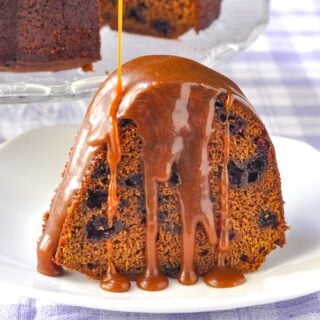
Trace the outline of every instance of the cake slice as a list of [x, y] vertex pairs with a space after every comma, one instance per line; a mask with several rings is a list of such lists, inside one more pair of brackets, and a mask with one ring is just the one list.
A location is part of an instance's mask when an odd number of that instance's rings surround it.
[[116, 179], [118, 203], [115, 216], [110, 221], [108, 211], [110, 187], [110, 143], [112, 129], [110, 120], [107, 116], [116, 98], [117, 74], [112, 73], [100, 88], [88, 109], [65, 168], [62, 180], [52, 201], [45, 227], [38, 245], [38, 271], [48, 275], [61, 275], [62, 267], [80, 272], [94, 279], [104, 279], [111, 264], [118, 273], [133, 280], [151, 268], [155, 274], [178, 278], [182, 284], [196, 283], [198, 277], [207, 274], [214, 266], [225, 265], [243, 273], [256, 271], [272, 250], [285, 244], [285, 224], [281, 191], [281, 183], [273, 145], [265, 127], [238, 86], [222, 75], [206, 67], [188, 59], [173, 56], [146, 56], [132, 60], [123, 66], [123, 93], [116, 117], [121, 158], [118, 165]]
[[[125, 31], [130, 32], [169, 38], [176, 38], [193, 28], [197, 31], [207, 28], [219, 16], [221, 0], [164, 0], [160, 1], [148, 0], [124, 0], [124, 13], [123, 26]], [[117, 30], [117, 1], [113, 0], [100, 0], [101, 6], [101, 16], [104, 22], [109, 25], [113, 29]]]
[[68, 69], [85, 66], [100, 59], [100, 42], [99, 5], [98, 0], [87, 1], [83, 0], [37, 0], [33, 1], [27, 0], [0, 0], [0, 70], [9, 71], [54, 71]]

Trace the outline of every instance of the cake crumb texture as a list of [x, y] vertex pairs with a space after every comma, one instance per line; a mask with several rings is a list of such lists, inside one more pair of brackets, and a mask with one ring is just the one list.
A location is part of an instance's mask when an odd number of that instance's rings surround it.
[[[226, 259], [226, 264], [244, 272], [256, 271], [264, 261], [267, 254], [278, 246], [282, 247], [285, 243], [285, 232], [287, 228], [284, 218], [280, 181], [273, 145], [264, 126], [252, 110], [235, 100], [227, 115], [225, 108], [226, 96], [222, 95], [216, 101], [212, 132], [208, 147], [208, 155], [212, 169], [210, 175], [210, 197], [213, 204], [213, 213], [215, 217], [217, 230], [219, 235], [219, 225], [221, 174], [223, 159], [223, 137], [225, 121], [229, 118], [230, 148], [230, 156], [228, 164], [229, 180], [230, 251]], [[124, 118], [119, 121], [120, 140], [122, 157], [118, 169], [118, 185], [119, 207], [112, 228], [109, 228], [106, 214], [110, 173], [107, 160], [107, 145], [101, 145], [100, 150], [90, 164], [88, 172], [83, 181], [81, 189], [75, 194], [66, 218], [54, 261], [70, 270], [79, 271], [94, 279], [100, 279], [105, 275], [108, 262], [106, 241], [111, 238], [113, 245], [112, 259], [118, 271], [134, 280], [145, 268], [145, 249], [146, 215], [144, 192], [144, 174], [142, 157], [143, 143], [136, 125], [132, 120]], [[179, 195], [178, 188], [180, 181], [179, 173], [173, 165], [170, 179], [164, 183], [158, 183], [158, 210], [159, 232], [157, 240], [157, 247], [160, 270], [169, 277], [176, 277], [180, 269], [181, 261], [182, 228], [179, 210]], [[216, 249], [211, 247], [202, 226], [198, 225], [196, 236], [195, 258], [194, 262], [197, 273], [202, 276], [217, 262]]]

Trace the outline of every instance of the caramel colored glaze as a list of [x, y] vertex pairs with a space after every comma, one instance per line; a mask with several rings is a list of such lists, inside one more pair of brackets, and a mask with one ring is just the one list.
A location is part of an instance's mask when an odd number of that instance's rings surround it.
[[[138, 278], [137, 283], [140, 288], [150, 290], [149, 288], [159, 288], [159, 283], [166, 287], [167, 283], [159, 272], [157, 259], [156, 240], [158, 232], [158, 221], [157, 182], [164, 182], [169, 180], [173, 163], [175, 163], [181, 179], [181, 183], [179, 187], [180, 199], [180, 206], [183, 228], [183, 264], [178, 280], [183, 284], [189, 285], [197, 282], [197, 276], [193, 267], [193, 261], [195, 246], [195, 232], [197, 225], [201, 223], [204, 227], [213, 246], [217, 243], [217, 239], [212, 211], [212, 206], [209, 196], [209, 181], [208, 177], [210, 170], [207, 153], [208, 143], [211, 134], [214, 111], [215, 93], [212, 89], [202, 89], [198, 84], [184, 83], [169, 89], [165, 89], [169, 97], [165, 102], [166, 108], [157, 107], [147, 109], [147, 105], [157, 104], [156, 100], [148, 101], [144, 108], [132, 108], [129, 113], [129, 117], [137, 123], [139, 133], [144, 141], [143, 154], [147, 219], [146, 246], [147, 267], [145, 272]], [[149, 123], [153, 116], [159, 124], [167, 124], [160, 128], [152, 128]], [[199, 108], [199, 105], [203, 105], [207, 107]]]
[[213, 267], [204, 277], [205, 283], [210, 286], [222, 288], [231, 287], [239, 285], [245, 282], [245, 277], [241, 272], [229, 267], [225, 266], [225, 258], [229, 250], [229, 218], [228, 191], [229, 187], [228, 166], [229, 159], [230, 139], [229, 127], [228, 112], [233, 104], [234, 96], [228, 94], [226, 106], [226, 113], [227, 115], [225, 123], [224, 142], [223, 163], [221, 177], [221, 194], [220, 227], [220, 233], [217, 253], [218, 257], [218, 265]]
[[[116, 96], [110, 107], [107, 111], [107, 115], [109, 126], [108, 142], [109, 149], [108, 147], [107, 159], [110, 171], [110, 179], [108, 197], [108, 206], [107, 219], [109, 228], [113, 227], [113, 220], [116, 218], [119, 201], [117, 194], [117, 168], [121, 158], [121, 153], [119, 137], [119, 132], [117, 114], [123, 95], [122, 84], [122, 27], [123, 5], [123, 0], [118, 0], [118, 62], [117, 77]], [[100, 286], [105, 290], [115, 292], [123, 292], [129, 290], [131, 286], [130, 282], [126, 277], [119, 274], [116, 269], [112, 261], [112, 239], [107, 240], [108, 263], [107, 274], [100, 280]]]
[[209, 180], [210, 166], [207, 153], [209, 139], [212, 131], [212, 124], [214, 113], [214, 108], [215, 96], [204, 97], [203, 102], [208, 107], [203, 109], [201, 113], [196, 110], [200, 108], [197, 100], [201, 94], [196, 87], [192, 92], [192, 85], [183, 85], [181, 92], [182, 101], [176, 104], [176, 108], [181, 102], [180, 109], [182, 109], [184, 104], [188, 105], [189, 114], [186, 122], [183, 127], [181, 125], [177, 140], [181, 139], [183, 148], [177, 158], [177, 170], [180, 174], [181, 180], [181, 185], [179, 186], [180, 198], [180, 207], [183, 227], [182, 238], [183, 236], [182, 264], [181, 271], [178, 277], [178, 281], [183, 284], [188, 285], [195, 283], [197, 280], [197, 276], [194, 270], [193, 265], [195, 246], [195, 234], [197, 225], [202, 223], [212, 246], [217, 243], [217, 238], [212, 210], [212, 204], [209, 197], [210, 192], [209, 185]]
[[204, 276], [204, 280], [206, 284], [212, 287], [219, 288], [225, 288], [237, 286], [242, 284], [245, 282], [245, 278], [241, 272], [232, 268], [224, 266], [216, 266]]
[[[147, 215], [146, 228], [146, 260], [147, 264], [145, 272], [141, 276], [137, 278], [137, 286], [143, 290], [152, 291], [156, 291], [164, 289], [168, 286], [168, 279], [160, 273], [158, 266], [158, 262], [156, 244], [156, 240], [158, 233], [158, 222], [157, 185], [157, 181], [164, 181], [168, 180], [167, 171], [165, 166], [167, 163], [161, 161], [170, 159], [162, 159], [161, 155], [157, 154], [160, 158], [156, 157], [152, 160], [152, 150], [155, 146], [154, 141], [155, 136], [151, 137], [149, 145], [145, 145], [144, 156], [145, 172], [145, 191], [146, 203], [145, 201]], [[157, 165], [161, 165], [158, 171], [156, 166], [153, 166], [154, 161], [157, 162]], [[162, 147], [157, 149], [161, 152]], [[144, 129], [148, 129], [148, 127], [143, 126]], [[161, 142], [158, 141], [159, 145], [162, 146]], [[162, 155], [167, 156], [167, 153]]]
[[[190, 284], [196, 281], [197, 277], [193, 269], [194, 235], [197, 225], [202, 224], [212, 245], [217, 244], [217, 238], [211, 203], [209, 199], [208, 177], [210, 169], [207, 152], [207, 145], [212, 126], [215, 98], [222, 93], [230, 95], [249, 106], [248, 102], [240, 90], [233, 82], [221, 75], [193, 61], [173, 56], [144, 56], [133, 60], [124, 65], [122, 71], [122, 95], [117, 90], [117, 72], [110, 75], [97, 93], [86, 114], [78, 135], [61, 183], [52, 202], [47, 223], [38, 245], [38, 271], [48, 275], [60, 275], [61, 268], [54, 263], [54, 257], [68, 208], [72, 204], [73, 195], [81, 186], [81, 181], [86, 174], [90, 163], [99, 152], [99, 148], [103, 143], [108, 142], [108, 149], [118, 149], [117, 128], [111, 123], [121, 118], [130, 118], [136, 123], [143, 142], [143, 154], [145, 177], [145, 202], [147, 210], [146, 251], [147, 263], [146, 272], [137, 280], [140, 287], [150, 290], [161, 289], [167, 285], [167, 280], [159, 273], [155, 242], [158, 228], [157, 215], [157, 182], [167, 181], [170, 176], [172, 164], [176, 165], [181, 176], [180, 193], [180, 207], [183, 226], [183, 262], [178, 281], [184, 284]], [[109, 201], [114, 205], [118, 200], [109, 194]], [[112, 161], [117, 162], [118, 155]], [[112, 219], [107, 220], [112, 224]]]
[[[110, 171], [110, 179], [108, 197], [108, 205], [107, 218], [109, 229], [113, 226], [114, 219], [117, 215], [117, 210], [119, 202], [117, 194], [117, 167], [121, 159], [121, 154], [118, 129], [118, 120], [116, 116], [122, 97], [122, 91], [121, 76], [117, 78], [116, 97], [108, 110], [107, 116], [110, 127], [110, 131], [108, 137], [108, 147], [107, 159]], [[118, 273], [112, 261], [112, 239], [107, 239], [108, 265], [107, 273], [104, 278], [101, 279], [100, 286], [105, 290], [115, 292], [122, 292], [130, 289], [130, 282], [126, 277], [119, 274]]]
[[113, 263], [109, 261], [108, 265], [108, 269], [106, 275], [100, 282], [100, 284], [101, 288], [107, 291], [116, 292], [124, 292], [128, 291], [131, 287], [131, 283], [129, 279], [126, 277], [118, 273]]

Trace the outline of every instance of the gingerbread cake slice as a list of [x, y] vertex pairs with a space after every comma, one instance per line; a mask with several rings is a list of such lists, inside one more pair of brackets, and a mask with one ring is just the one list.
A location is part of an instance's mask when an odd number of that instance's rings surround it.
[[[132, 60], [123, 66], [123, 90], [120, 100], [117, 94], [117, 73], [111, 74], [100, 88], [89, 107], [70, 153], [70, 158], [64, 170], [62, 180], [55, 193], [38, 247], [38, 271], [48, 275], [62, 275], [62, 267], [80, 272], [94, 279], [103, 279], [111, 269], [124, 277], [133, 280], [148, 275], [163, 281], [164, 277], [177, 277], [182, 284], [191, 284], [217, 266], [226, 266], [243, 273], [256, 271], [272, 250], [285, 244], [285, 232], [287, 228], [284, 217], [280, 178], [274, 148], [266, 129], [251, 105], [237, 85], [219, 73], [188, 59], [172, 56], [146, 56]], [[117, 98], [119, 108], [114, 116], [115, 122], [108, 116]], [[111, 157], [116, 154], [118, 158], [116, 168]], [[114, 206], [114, 215], [109, 214], [111, 202]]]

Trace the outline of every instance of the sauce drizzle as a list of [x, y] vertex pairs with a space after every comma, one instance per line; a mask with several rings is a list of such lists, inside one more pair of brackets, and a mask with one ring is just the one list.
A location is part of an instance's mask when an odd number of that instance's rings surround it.
[[[123, 0], [118, 0], [118, 66], [117, 73], [116, 96], [107, 112], [107, 116], [109, 127], [107, 159], [110, 172], [110, 176], [108, 198], [108, 210], [107, 214], [108, 222], [108, 227], [112, 228], [114, 219], [117, 215], [117, 210], [119, 202], [117, 194], [117, 167], [121, 159], [121, 153], [119, 137], [119, 133], [117, 113], [123, 96], [122, 79], [122, 30], [123, 8]], [[108, 264], [106, 275], [100, 280], [100, 286], [105, 290], [115, 292], [122, 292], [130, 290], [131, 285], [130, 281], [124, 276], [119, 274], [116, 269], [112, 260], [112, 254], [113, 248], [112, 243], [112, 239], [108, 239], [107, 242]]]
[[229, 207], [228, 203], [229, 193], [229, 185], [228, 168], [230, 144], [229, 121], [229, 111], [233, 103], [234, 97], [230, 93], [227, 97], [226, 108], [226, 119], [224, 129], [224, 144], [223, 161], [221, 177], [221, 192], [220, 201], [221, 205], [220, 216], [220, 233], [217, 254], [218, 261], [217, 266], [215, 266], [204, 276], [204, 280], [207, 285], [214, 287], [223, 288], [236, 286], [245, 282], [245, 278], [241, 272], [225, 265], [226, 256], [230, 250], [229, 235]]

